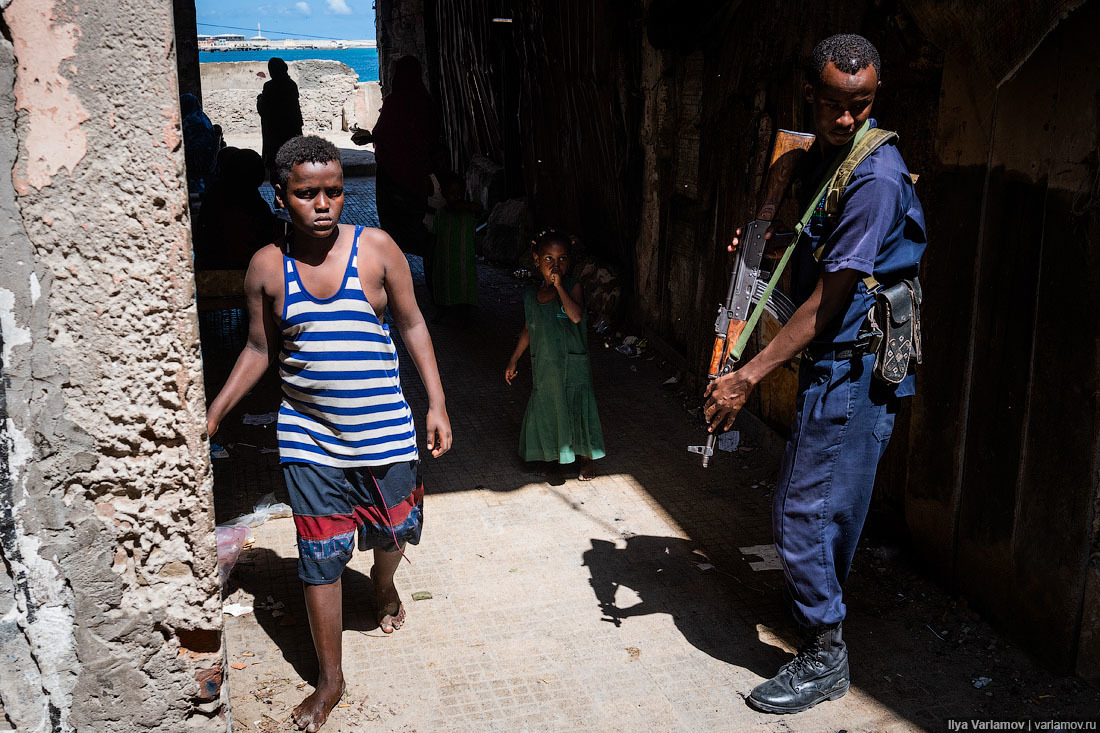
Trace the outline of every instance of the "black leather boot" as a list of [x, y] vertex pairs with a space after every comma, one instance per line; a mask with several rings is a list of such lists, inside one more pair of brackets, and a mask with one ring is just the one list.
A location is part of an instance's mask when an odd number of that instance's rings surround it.
[[820, 627], [809, 632], [807, 641], [803, 644], [795, 658], [783, 666], [775, 677], [759, 685], [752, 691], [747, 699], [750, 705], [759, 710], [772, 713], [795, 713], [803, 711], [825, 700], [835, 700], [847, 693], [850, 683], [848, 656], [839, 623], [836, 627]]

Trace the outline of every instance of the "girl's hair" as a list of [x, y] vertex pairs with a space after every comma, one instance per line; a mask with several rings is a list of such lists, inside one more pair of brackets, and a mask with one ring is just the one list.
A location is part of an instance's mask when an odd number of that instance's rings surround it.
[[532, 247], [532, 251], [537, 254], [543, 248], [553, 243], [562, 244], [571, 255], [576, 241], [576, 237], [551, 227], [539, 231], [531, 241]]

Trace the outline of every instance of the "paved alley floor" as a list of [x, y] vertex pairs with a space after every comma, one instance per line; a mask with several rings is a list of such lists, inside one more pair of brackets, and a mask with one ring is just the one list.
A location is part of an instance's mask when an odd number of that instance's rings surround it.
[[[527, 471], [516, 454], [520, 424], [530, 390], [530, 361], [524, 358], [516, 384], [506, 386], [502, 374], [522, 322], [522, 283], [507, 269], [480, 264], [480, 306], [470, 318], [431, 326], [454, 435], [454, 448], [441, 459], [424, 459], [425, 527], [421, 544], [410, 548], [396, 578], [409, 614], [404, 628], [389, 636], [374, 621], [369, 554], [356, 554], [344, 577], [344, 660], [348, 691], [324, 731], [450, 731], [881, 731], [948, 730], [948, 720], [1093, 721], [1100, 717], [1100, 693], [1078, 680], [1047, 672], [914, 569], [903, 550], [872, 540], [861, 545], [847, 591], [853, 686], [848, 696], [795, 716], [771, 716], [749, 709], [743, 697], [787, 660], [796, 640], [779, 567], [771, 548], [770, 501], [778, 460], [774, 442], [746, 421], [739, 450], [720, 454], [706, 471], [686, 448], [704, 435], [686, 408], [697, 403], [664, 383], [674, 373], [651, 353], [628, 359], [590, 333], [593, 375], [608, 451], [595, 480], [582, 484], [566, 466], [560, 476], [541, 477]], [[251, 613], [225, 618], [235, 730], [291, 730], [290, 711], [312, 688], [316, 667], [296, 564], [295, 530], [290, 518], [263, 523], [230, 576], [227, 601], [255, 607]], [[268, 492], [286, 502], [277, 456], [274, 426], [242, 425], [241, 416], [278, 409], [277, 375], [271, 373], [226, 420], [215, 441], [226, 446], [230, 457], [215, 460], [215, 500], [219, 522], [249, 511]], [[242, 345], [243, 317], [239, 311], [218, 311], [201, 316], [208, 393], [216, 394]], [[403, 351], [403, 382], [423, 440], [424, 390]], [[419, 261], [412, 257], [419, 294], [424, 296]]]

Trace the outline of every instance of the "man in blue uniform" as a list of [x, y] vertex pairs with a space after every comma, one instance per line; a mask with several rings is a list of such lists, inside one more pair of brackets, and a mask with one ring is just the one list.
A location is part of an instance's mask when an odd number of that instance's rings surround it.
[[[915, 392], [912, 373], [894, 387], [872, 376], [876, 356], [866, 346], [868, 312], [875, 300], [863, 280], [871, 275], [885, 286], [914, 276], [926, 243], [923, 212], [905, 165], [894, 144], [881, 145], [855, 169], [835, 216], [825, 217], [823, 198], [801, 238], [795, 258], [793, 294], [800, 307], [769, 345], [740, 369], [713, 382], [707, 389], [706, 415], [711, 430], [728, 429], [754, 387], [771, 372], [802, 352], [796, 410], [773, 502], [773, 529], [796, 619], [806, 635], [797, 656], [749, 694], [748, 703], [766, 712], [793, 713], [844, 695], [849, 687], [848, 655], [840, 627], [846, 612], [842, 591], [870, 503], [877, 465], [891, 435], [899, 398]], [[829, 166], [864, 126], [876, 126], [871, 116], [882, 64], [876, 48], [859, 35], [837, 35], [820, 42], [811, 55], [804, 92], [813, 109], [816, 143], [808, 154], [801, 189], [805, 211]]]

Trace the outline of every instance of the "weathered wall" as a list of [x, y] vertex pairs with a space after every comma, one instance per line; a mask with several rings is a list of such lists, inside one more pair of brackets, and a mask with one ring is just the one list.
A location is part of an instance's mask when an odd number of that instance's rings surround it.
[[[395, 60], [406, 55], [411, 55], [419, 59], [425, 74], [425, 83], [429, 83], [428, 69], [430, 65], [425, 21], [426, 15], [426, 0], [377, 0], [375, 4], [376, 34], [379, 58], [379, 74], [383, 96], [389, 93], [390, 64]], [[429, 7], [427, 15], [431, 15]]]
[[[312, 131], [347, 130], [353, 122], [366, 129], [371, 129], [376, 120], [381, 101], [378, 82], [360, 82], [355, 71], [341, 62], [317, 59], [288, 62], [290, 76], [298, 86], [305, 133]], [[260, 135], [260, 117], [256, 110], [256, 98], [269, 78], [266, 62], [214, 62], [200, 64], [204, 111], [214, 124], [222, 125], [224, 133], [238, 135]]]
[[199, 50], [198, 50], [195, 0], [173, 0], [174, 27], [176, 51], [178, 87], [180, 93], [193, 93], [202, 103], [203, 99], [200, 76]]
[[[1025, 61], [1028, 44], [1006, 45], [1005, 58], [974, 62], [965, 46], [953, 50], [946, 70], [937, 144], [938, 194], [930, 203], [936, 289], [929, 295], [929, 371], [914, 407], [913, 433], [924, 439], [911, 442], [906, 514], [916, 545], [934, 561], [933, 566], [986, 613], [1049, 662], [1076, 668], [1095, 684], [1100, 684], [1100, 601], [1096, 593], [1100, 557], [1095, 516], [1097, 504], [1097, 446], [1100, 433], [1100, 327], [1093, 316], [1100, 308], [1100, 265], [1096, 245], [1100, 231], [1100, 64], [1089, 46], [1100, 23], [1100, 3], [1087, 2], [1058, 25]], [[1049, 15], [1032, 22], [1044, 29], [1059, 18], [1063, 3], [1049, 3]], [[1015, 74], [998, 86], [991, 69], [1018, 68]], [[942, 22], [933, 10], [923, 23]]]
[[171, 1], [121, 0], [79, 4], [73, 0], [15, 0], [3, 3], [0, 56], [0, 169], [12, 172], [0, 178], [0, 321], [3, 343], [0, 388], [0, 651], [0, 700], [7, 718], [20, 730], [226, 730], [221, 682], [221, 613], [213, 530], [211, 489], [181, 146]]

